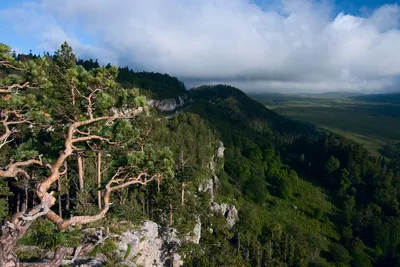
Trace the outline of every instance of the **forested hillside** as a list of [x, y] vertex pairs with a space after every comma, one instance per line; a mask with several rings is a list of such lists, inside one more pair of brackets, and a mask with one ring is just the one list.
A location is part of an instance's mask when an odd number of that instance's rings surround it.
[[[163, 246], [162, 265], [175, 266], [400, 266], [400, 206], [400, 164], [396, 155], [389, 159], [374, 157], [360, 145], [337, 135], [317, 131], [313, 125], [297, 122], [274, 113], [238, 89], [226, 85], [202, 86], [186, 91], [182, 82], [167, 75], [148, 73], [136, 73], [126, 68], [98, 65], [97, 61], [78, 61], [66, 42], [54, 55], [35, 56], [13, 55], [8, 46], [0, 44], [0, 123], [0, 213], [3, 224], [0, 240], [0, 266], [34, 266], [38, 262], [45, 266], [72, 265], [81, 257], [101, 258], [104, 266], [116, 266], [141, 260], [141, 253], [133, 254], [134, 248], [129, 244], [121, 255], [117, 253], [120, 235], [139, 228], [143, 221], [156, 222], [160, 232], [166, 233], [168, 241]], [[192, 103], [169, 120], [148, 105], [148, 100], [142, 94], [155, 99], [174, 98], [187, 93]], [[90, 229], [101, 229], [101, 236], [94, 239], [86, 234]], [[146, 242], [146, 237], [136, 241]], [[215, 212], [224, 207], [224, 212]], [[34, 247], [38, 252], [30, 253]]]
[[[116, 81], [123, 86], [131, 88], [138, 88], [141, 94], [154, 99], [162, 99], [166, 98], [177, 97], [185, 93], [186, 89], [183, 83], [176, 78], [172, 77], [167, 74], [156, 73], [150, 72], [136, 72], [131, 69], [127, 67], [119, 67], [117, 76]], [[77, 65], [81, 65], [87, 70], [95, 69], [100, 67], [100, 66], [96, 59], [95, 61], [91, 60], [93, 59], [87, 60], [77, 59]], [[109, 64], [105, 67], [112, 67]]]

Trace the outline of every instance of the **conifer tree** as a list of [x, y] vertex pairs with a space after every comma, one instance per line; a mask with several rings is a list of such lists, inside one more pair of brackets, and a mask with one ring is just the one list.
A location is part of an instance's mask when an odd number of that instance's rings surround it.
[[[147, 143], [139, 142], [137, 133], [141, 131], [136, 122], [138, 118], [148, 114], [145, 98], [138, 95], [137, 91], [117, 88], [115, 80], [118, 73], [116, 67], [105, 68], [101, 67], [88, 71], [75, 63], [75, 57], [67, 43], [64, 43], [54, 57], [30, 59], [24, 62], [17, 61], [12, 55], [9, 46], [0, 44], [0, 54], [1, 78], [0, 82], [1, 112], [0, 152], [2, 156], [0, 163], [0, 178], [27, 181], [32, 180], [32, 173], [36, 171], [35, 187], [36, 203], [33, 207], [13, 214], [11, 219], [7, 221], [5, 232], [0, 238], [0, 266], [20, 266], [15, 251], [16, 242], [26, 233], [33, 221], [43, 216], [53, 223], [60, 229], [66, 229], [74, 225], [80, 225], [95, 222], [105, 217], [111, 206], [112, 193], [132, 185], [144, 185], [172, 174], [173, 161], [171, 152], [165, 148], [156, 148]], [[109, 156], [110, 167], [104, 174], [104, 182], [101, 186], [102, 194], [102, 207], [96, 214], [64, 217], [60, 208], [56, 209], [55, 205], [58, 200], [54, 195], [54, 190], [60, 190], [60, 180], [70, 176], [68, 167], [76, 154], [92, 153], [96, 150]], [[62, 261], [62, 249], [59, 249], [48, 266], [57, 266]]]

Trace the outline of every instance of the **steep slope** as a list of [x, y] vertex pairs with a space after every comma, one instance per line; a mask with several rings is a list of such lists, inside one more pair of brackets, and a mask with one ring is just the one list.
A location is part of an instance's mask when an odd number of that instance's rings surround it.
[[233, 231], [230, 242], [252, 266], [276, 265], [280, 264], [299, 265], [308, 263], [327, 264], [327, 260], [320, 256], [320, 251], [328, 251], [331, 242], [340, 239], [334, 225], [328, 218], [334, 211], [334, 206], [330, 202], [322, 189], [304, 180], [289, 166], [285, 164], [286, 158], [279, 155], [284, 152], [287, 146], [302, 136], [312, 136], [317, 139], [318, 134], [312, 125], [304, 124], [283, 117], [267, 109], [261, 104], [248, 96], [237, 88], [223, 85], [203, 86], [191, 90], [190, 94], [194, 102], [188, 112], [197, 113], [211, 124], [226, 147], [224, 169], [218, 173], [219, 185], [215, 195], [218, 201], [234, 204], [239, 208], [239, 223]]
[[315, 131], [315, 127], [289, 120], [274, 113], [233, 87], [219, 85], [217, 86], [204, 86], [190, 90], [194, 101], [191, 111], [207, 119], [217, 131], [226, 148], [225, 168], [220, 174], [220, 189], [216, 197], [238, 205], [240, 218], [232, 243], [253, 266], [277, 265], [300, 266], [306, 265], [327, 266], [379, 266], [398, 265], [400, 257], [396, 246], [400, 244], [400, 238], [389, 233], [400, 227], [398, 194], [400, 173], [396, 162], [387, 163], [384, 159], [374, 157], [362, 146], [339, 135]]
[[300, 123], [282, 116], [268, 109], [263, 105], [257, 101], [251, 98], [239, 89], [230, 86], [223, 85], [203, 86], [191, 89], [190, 93], [195, 103], [194, 110], [200, 111], [202, 107], [208, 109], [203, 111], [203, 115], [211, 118], [209, 119], [228, 120], [245, 128], [249, 127], [256, 132], [278, 132], [282, 134], [286, 133], [295, 134], [315, 133], [315, 127], [311, 124]]

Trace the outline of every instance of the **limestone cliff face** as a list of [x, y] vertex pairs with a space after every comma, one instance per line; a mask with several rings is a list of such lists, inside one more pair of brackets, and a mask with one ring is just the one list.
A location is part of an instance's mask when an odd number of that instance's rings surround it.
[[177, 253], [177, 251], [183, 242], [190, 242], [195, 244], [199, 244], [201, 235], [201, 223], [199, 218], [192, 232], [188, 233], [184, 239], [180, 239], [177, 234], [177, 230], [173, 228], [165, 229], [161, 229], [157, 223], [150, 221], [145, 221], [139, 229], [132, 230], [128, 230], [119, 235], [114, 235], [118, 249], [115, 253], [116, 254], [116, 258], [121, 259], [121, 263], [127, 266], [159, 267], [164, 266], [168, 267], [169, 266], [178, 267], [183, 265], [183, 261], [182, 256]]
[[182, 107], [187, 103], [190, 101], [187, 95], [182, 95], [184, 96], [179, 96], [177, 100], [173, 98], [166, 99], [160, 100], [154, 100], [152, 99], [148, 101], [148, 103], [150, 107], [154, 107], [161, 111], [168, 112], [174, 111]]
[[[218, 203], [214, 201], [215, 195], [218, 185], [218, 178], [215, 173], [218, 168], [223, 168], [223, 161], [225, 148], [222, 141], [218, 141], [215, 155], [212, 158], [209, 164], [209, 168], [212, 173], [212, 178], [208, 179], [202, 184], [199, 185], [198, 192], [205, 192], [209, 193], [210, 197], [210, 207], [212, 214], [217, 215], [222, 215], [226, 220], [228, 228], [232, 228], [236, 224], [239, 219], [238, 212], [237, 208], [233, 205], [229, 205], [225, 203]], [[218, 160], [220, 165], [222, 165], [218, 167]]]
[[179, 266], [183, 265], [183, 261], [181, 260], [181, 256], [174, 252], [169, 248], [179, 246], [180, 241], [176, 236], [173, 231], [162, 234], [157, 223], [150, 221], [145, 221], [140, 229], [136, 230], [129, 230], [124, 232], [119, 236], [117, 238], [117, 244], [118, 250], [117, 252], [118, 258], [123, 258], [127, 262], [133, 263], [137, 266], [151, 267], [172, 266]]
[[214, 214], [219, 214], [223, 216], [226, 220], [228, 228], [232, 228], [237, 222], [239, 218], [238, 213], [238, 211], [234, 205], [229, 205], [224, 203], [220, 204], [219, 204], [215, 202], [213, 203], [211, 203], [211, 209]]

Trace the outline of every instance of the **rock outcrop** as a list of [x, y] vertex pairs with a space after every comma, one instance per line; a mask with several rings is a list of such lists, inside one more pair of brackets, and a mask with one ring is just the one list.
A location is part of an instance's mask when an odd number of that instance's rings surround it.
[[187, 235], [186, 240], [195, 244], [199, 244], [200, 243], [201, 235], [202, 223], [201, 225], [200, 217], [199, 219], [198, 217], [197, 222], [192, 232]]
[[[73, 264], [69, 265], [72, 267], [101, 267], [105, 265], [107, 263], [104, 260], [95, 258], [80, 258], [76, 260], [75, 260]], [[130, 265], [125, 265], [128, 266]]]
[[223, 203], [221, 204], [214, 202], [215, 194], [218, 188], [218, 178], [216, 174], [216, 168], [221, 168], [221, 166], [217, 166], [216, 158], [223, 158], [225, 149], [224, 145], [222, 141], [217, 141], [217, 148], [215, 154], [211, 159], [209, 163], [209, 169], [211, 170], [213, 178], [208, 179], [203, 183], [199, 185], [198, 190], [200, 192], [210, 193], [210, 208], [213, 214], [217, 215], [218, 214], [223, 216], [226, 220], [228, 228], [232, 228], [237, 222], [239, 218], [238, 215], [238, 211], [234, 205], [230, 205]]
[[166, 99], [160, 100], [154, 100], [152, 99], [148, 101], [149, 106], [154, 107], [161, 111], [169, 112], [177, 110], [179, 108], [184, 106], [188, 101], [188, 96], [186, 95], [182, 96], [179, 96], [177, 100], [173, 98]]
[[224, 157], [224, 153], [225, 149], [224, 145], [222, 141], [219, 141], [218, 144], [218, 146], [216, 154], [217, 157], [222, 158]]
[[[118, 249], [117, 253], [119, 258], [122, 258], [139, 266], [150, 267], [171, 266], [172, 261], [174, 263], [174, 267], [183, 265], [180, 255], [175, 253], [169, 254], [170, 249], [169, 245], [175, 246], [177, 245], [172, 243], [179, 243], [176, 239], [172, 238], [167, 239], [159, 233], [159, 227], [156, 223], [149, 221], [145, 221], [142, 227], [138, 230], [131, 230], [123, 232], [118, 238], [117, 245]], [[175, 240], [174, 242], [170, 240]]]
[[215, 201], [214, 200], [214, 188], [215, 186], [214, 179], [209, 179], [205, 181], [205, 183], [200, 184], [198, 188], [198, 191], [201, 192], [209, 193], [209, 194], [211, 198], [211, 202]]
[[238, 215], [238, 211], [234, 205], [229, 205], [224, 203], [220, 204], [213, 202], [215, 203], [211, 203], [211, 209], [214, 214], [219, 214], [225, 217], [227, 224], [228, 228], [232, 228], [237, 222], [239, 218]]
[[205, 184], [200, 184], [198, 190], [200, 192], [205, 192], [210, 194], [210, 208], [213, 214], [219, 214], [225, 217], [225, 218], [227, 222], [228, 228], [232, 228], [235, 225], [239, 218], [238, 217], [238, 211], [234, 205], [230, 205], [223, 203], [221, 204], [214, 202], [215, 192], [217, 188], [218, 178], [214, 174], [214, 178], [208, 179]]

